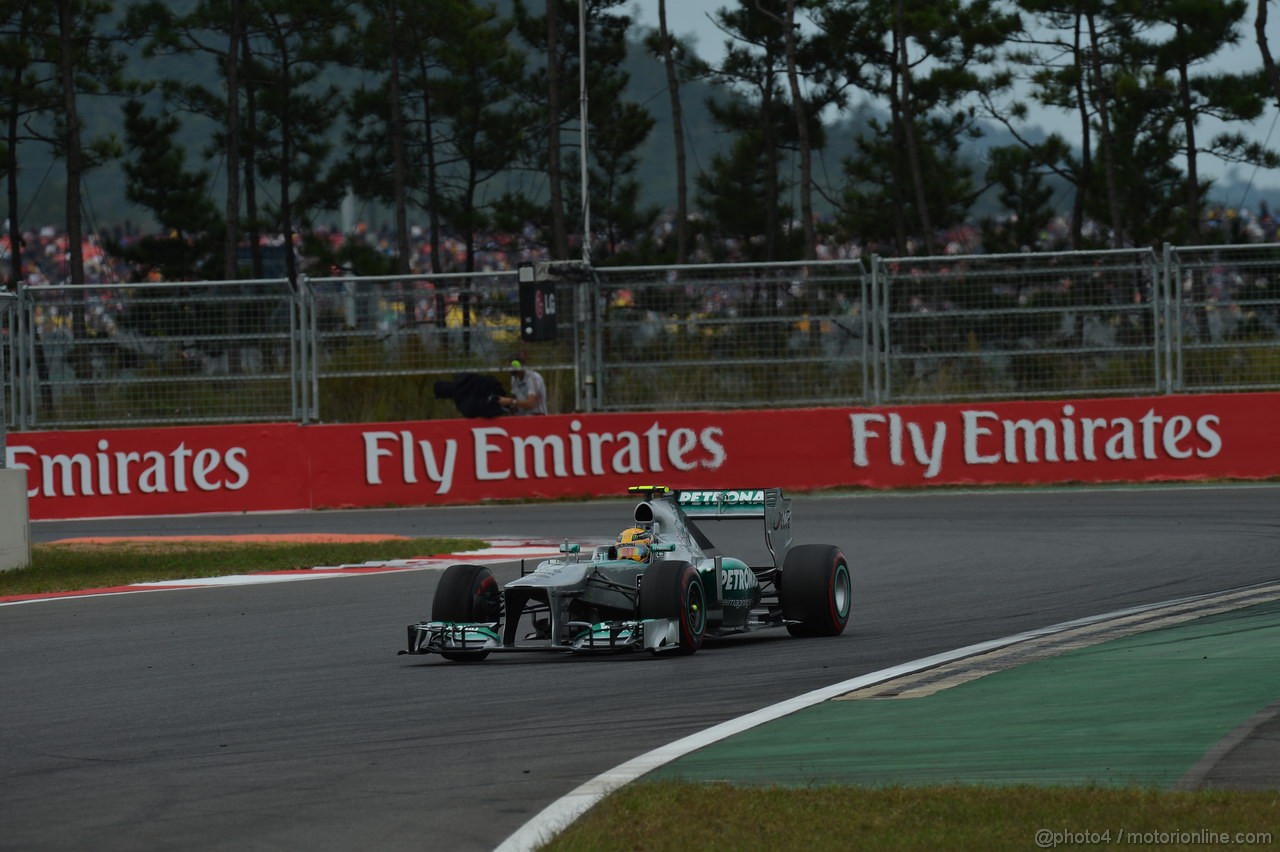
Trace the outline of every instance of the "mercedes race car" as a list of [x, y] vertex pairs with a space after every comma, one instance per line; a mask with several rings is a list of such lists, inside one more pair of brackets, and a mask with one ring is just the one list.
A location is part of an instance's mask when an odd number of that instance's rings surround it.
[[[852, 592], [849, 562], [838, 547], [825, 544], [792, 545], [791, 502], [778, 488], [716, 491], [675, 491], [658, 485], [628, 489], [642, 498], [632, 513], [633, 524], [613, 544], [597, 545], [585, 553], [580, 545], [564, 541], [558, 557], [542, 561], [530, 570], [522, 563], [520, 577], [500, 588], [490, 567], [459, 563], [444, 570], [435, 594], [430, 620], [408, 625], [406, 654], [437, 654], [454, 661], [477, 661], [497, 652], [542, 651], [581, 653], [647, 650], [655, 654], [694, 654], [706, 639], [784, 626], [792, 636], [835, 636], [843, 632], [850, 614]], [[725, 555], [710, 540], [701, 526], [749, 520], [764, 547], [755, 565], [744, 555]]]

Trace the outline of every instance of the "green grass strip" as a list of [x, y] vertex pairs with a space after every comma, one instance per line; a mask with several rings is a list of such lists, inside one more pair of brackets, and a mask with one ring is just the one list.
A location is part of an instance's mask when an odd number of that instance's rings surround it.
[[606, 799], [544, 848], [550, 852], [668, 852], [706, 849], [773, 852], [780, 850], [1017, 850], [1045, 848], [1205, 849], [1275, 848], [1280, 841], [1280, 792], [1165, 792], [1143, 789], [946, 786], [901, 787], [741, 788], [723, 784], [661, 783], [647, 782], [627, 786]]
[[0, 572], [0, 595], [22, 595], [107, 587], [165, 580], [178, 580], [268, 571], [289, 570], [394, 559], [425, 557], [478, 549], [486, 546], [482, 540], [455, 538], [420, 538], [350, 543], [270, 543], [141, 541], [95, 544], [37, 544], [32, 547], [32, 565], [25, 569]]

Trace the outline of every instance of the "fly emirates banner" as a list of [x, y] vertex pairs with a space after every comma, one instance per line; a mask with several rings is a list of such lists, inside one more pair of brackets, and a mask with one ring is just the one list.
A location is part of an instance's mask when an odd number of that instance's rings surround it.
[[635, 484], [705, 489], [730, 485], [804, 490], [851, 486], [883, 488], [970, 484], [1028, 484], [1217, 479], [1260, 479], [1280, 476], [1280, 394], [1247, 394], [788, 410], [564, 415], [346, 425], [267, 424], [108, 430], [10, 433], [6, 463], [26, 469], [31, 519], [471, 503], [485, 500], [616, 495]]

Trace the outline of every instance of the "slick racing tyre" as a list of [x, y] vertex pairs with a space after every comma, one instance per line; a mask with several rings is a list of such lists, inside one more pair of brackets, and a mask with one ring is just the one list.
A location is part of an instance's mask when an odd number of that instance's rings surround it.
[[[471, 564], [457, 564], [449, 567], [444, 571], [436, 591], [432, 606], [432, 620], [459, 623], [492, 623], [501, 621], [502, 613], [501, 591], [491, 570], [487, 566]], [[488, 656], [488, 652], [474, 652], [442, 653], [446, 659], [461, 661], [479, 661]]]
[[842, 633], [849, 619], [852, 594], [850, 572], [847, 559], [840, 549], [832, 545], [811, 544], [795, 546], [787, 553], [781, 573], [781, 587], [779, 592], [784, 618], [789, 622], [786, 626], [791, 635], [799, 637], [834, 636]]
[[645, 619], [676, 619], [679, 632], [679, 646], [673, 651], [686, 655], [694, 654], [702, 645], [707, 623], [704, 589], [695, 568], [687, 562], [671, 561], [660, 561], [648, 568], [642, 576], [640, 599], [640, 618]]

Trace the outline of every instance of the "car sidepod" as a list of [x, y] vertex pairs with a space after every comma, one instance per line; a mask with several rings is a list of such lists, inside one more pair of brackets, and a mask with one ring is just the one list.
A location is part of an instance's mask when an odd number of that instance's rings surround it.
[[717, 629], [725, 631], [737, 631], [751, 626], [752, 611], [761, 603], [762, 586], [755, 571], [744, 562], [733, 557], [720, 557], [714, 561], [714, 570], [705, 575], [709, 585], [715, 585], [715, 601], [721, 609], [720, 617], [716, 625]]

